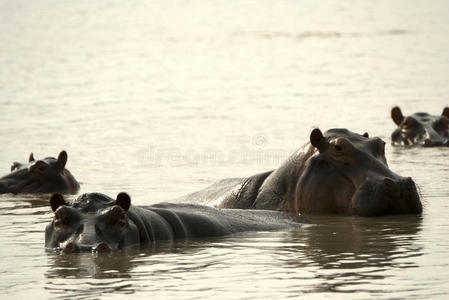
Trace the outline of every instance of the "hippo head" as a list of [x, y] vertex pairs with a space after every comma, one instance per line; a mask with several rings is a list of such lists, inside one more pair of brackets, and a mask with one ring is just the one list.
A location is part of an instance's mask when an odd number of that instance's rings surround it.
[[351, 214], [363, 216], [372, 216], [388, 214], [418, 214], [422, 212], [422, 207], [415, 184], [410, 177], [406, 178], [400, 176], [391, 171], [388, 166], [385, 155], [385, 142], [378, 137], [370, 138], [367, 133], [360, 135], [345, 129], [330, 129], [323, 135], [319, 129], [314, 129], [310, 136], [310, 145], [308, 149], [310, 157], [302, 167], [302, 173], [297, 184], [295, 194], [296, 201], [299, 213], [320, 214]]
[[391, 111], [391, 116], [394, 122], [398, 127], [392, 134], [392, 139], [393, 145], [420, 145], [428, 147], [431, 146], [449, 146], [449, 107], [445, 107], [441, 116], [434, 116], [427, 113], [415, 113], [409, 116], [404, 117], [399, 107], [394, 107]]
[[46, 248], [57, 249], [67, 252], [79, 252], [84, 251], [101, 252], [121, 250], [126, 247], [139, 244], [139, 231], [135, 224], [128, 217], [127, 212], [131, 205], [131, 201], [129, 195], [125, 193], [118, 193], [116, 200], [114, 200], [105, 195], [98, 193], [90, 193], [82, 195], [72, 203], [68, 204], [60, 194], [53, 194], [50, 200], [51, 207], [54, 212], [54, 217], [51, 223], [47, 225], [45, 232], [45, 244]]
[[79, 184], [69, 171], [65, 167], [67, 160], [67, 155], [66, 151], [61, 151], [57, 159], [52, 157], [48, 157], [41, 160], [35, 160], [32, 153], [30, 154], [28, 163], [23, 164], [15, 161], [11, 167], [11, 173], [0, 178], [0, 193], [12, 193], [16, 194], [21, 193], [48, 193], [57, 192], [71, 194], [75, 194], [79, 189]]

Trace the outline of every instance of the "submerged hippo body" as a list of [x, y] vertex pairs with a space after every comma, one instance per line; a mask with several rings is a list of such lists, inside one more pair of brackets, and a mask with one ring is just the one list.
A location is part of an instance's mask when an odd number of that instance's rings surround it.
[[394, 107], [391, 111], [391, 116], [398, 128], [393, 132], [391, 137], [393, 145], [400, 146], [407, 146], [418, 145], [427, 147], [436, 146], [449, 146], [449, 107], [445, 107], [441, 115], [439, 116], [431, 115], [427, 113], [419, 112], [406, 117], [404, 117], [399, 107]]
[[72, 204], [67, 204], [60, 194], [55, 194], [51, 197], [50, 202], [55, 218], [47, 226], [45, 232], [45, 244], [48, 249], [61, 249], [67, 252], [90, 251], [104, 251], [119, 250], [132, 246], [152, 243], [158, 241], [169, 241], [177, 239], [183, 239], [222, 236], [238, 232], [251, 231], [291, 230], [300, 228], [302, 219], [297, 216], [281, 212], [252, 210], [218, 209], [206, 206], [191, 204], [176, 204], [164, 203], [142, 207], [132, 206], [130, 198], [126, 193], [120, 193], [115, 200], [105, 195], [98, 193], [81, 194]]
[[[360, 135], [345, 129], [330, 129], [323, 135], [319, 129], [314, 129], [310, 136], [310, 141], [294, 154], [282, 165], [278, 169], [236, 181], [228, 180], [227, 187], [216, 183], [214, 188], [209, 188], [185, 197], [189, 199], [200, 198], [204, 195], [215, 202], [215, 206], [226, 208], [248, 208], [278, 210], [299, 214], [342, 214], [368, 216], [391, 214], [413, 214], [422, 212], [422, 207], [413, 179], [399, 176], [389, 169], [384, 152], [385, 143], [378, 137], [369, 138], [367, 133]], [[215, 194], [218, 185], [220, 192]]]
[[8, 174], [0, 178], [0, 194], [7, 193], [19, 194], [20, 193], [51, 193], [76, 194], [79, 189], [79, 184], [70, 172], [70, 171], [65, 168], [67, 161], [67, 155], [66, 151], [61, 151], [57, 159], [52, 157], [48, 157], [41, 160], [35, 160], [31, 152], [28, 163], [21, 164], [23, 163], [14, 162], [11, 168], [11, 173]]

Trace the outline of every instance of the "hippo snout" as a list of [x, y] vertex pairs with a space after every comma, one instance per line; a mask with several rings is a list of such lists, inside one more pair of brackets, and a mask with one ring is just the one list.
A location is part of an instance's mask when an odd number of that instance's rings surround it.
[[94, 248], [93, 252], [94, 251], [95, 252], [110, 252], [112, 250], [110, 246], [107, 244], [103, 242], [99, 244]]
[[70, 242], [68, 243], [64, 246], [62, 248], [63, 251], [67, 253], [72, 253], [81, 251], [80, 250], [80, 249], [74, 242]]
[[422, 213], [422, 206], [417, 188], [415, 183], [410, 176], [400, 181], [399, 190], [400, 188], [400, 199], [399, 203], [401, 203], [401, 207], [398, 211], [394, 211], [394, 213], [400, 213], [404, 211], [411, 214], [418, 214]]
[[418, 192], [415, 184], [411, 177], [402, 178], [394, 179], [386, 177], [384, 180], [384, 183], [386, 187], [385, 193], [386, 199], [386, 213], [391, 214], [399, 214], [403, 213], [412, 214], [418, 214], [422, 212], [422, 205], [420, 201]]
[[87, 245], [79, 244], [75, 242], [67, 242], [62, 248], [62, 250], [66, 253], [87, 252], [93, 252], [98, 253], [111, 252], [112, 250], [110, 246], [107, 243], [101, 242], [93, 246], [91, 245]]
[[416, 186], [411, 177], [404, 178], [398, 176], [397, 178], [387, 177], [366, 180], [360, 187], [355, 196], [354, 204], [360, 216], [372, 216], [390, 214], [418, 214], [422, 213], [422, 206]]

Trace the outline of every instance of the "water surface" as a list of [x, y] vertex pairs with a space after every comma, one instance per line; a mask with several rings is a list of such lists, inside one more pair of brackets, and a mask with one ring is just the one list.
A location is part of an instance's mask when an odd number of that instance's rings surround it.
[[356, 299], [444, 299], [448, 293], [449, 261], [448, 149], [393, 149], [388, 138], [395, 125], [388, 117], [391, 106], [400, 105], [405, 113], [420, 111], [438, 114], [448, 105], [449, 85], [449, 5], [447, 1], [371, 1], [367, 2], [315, 1], [151, 1], [16, 1], [0, 0], [0, 145], [0, 169], [7, 173], [12, 161], [24, 161], [32, 150], [36, 157], [55, 156], [64, 148], [69, 154], [68, 167], [81, 183], [81, 192], [102, 192], [114, 197], [119, 191], [128, 191], [134, 204], [148, 204], [167, 201], [204, 187], [222, 178], [247, 176], [274, 168], [306, 141], [311, 128], [346, 127], [357, 132], [380, 136], [388, 142], [386, 153], [391, 169], [404, 176], [412, 176], [419, 186], [425, 207], [422, 217], [405, 216], [375, 218], [319, 217], [310, 220], [314, 224], [298, 232], [241, 234], [220, 239], [163, 244], [141, 251], [103, 255], [81, 254], [64, 255], [43, 250], [44, 228], [52, 216], [47, 197], [0, 195], [0, 261], [0, 298], [122, 299], [124, 294], [139, 298], [274, 298], [301, 297], [313, 299], [335, 298]]

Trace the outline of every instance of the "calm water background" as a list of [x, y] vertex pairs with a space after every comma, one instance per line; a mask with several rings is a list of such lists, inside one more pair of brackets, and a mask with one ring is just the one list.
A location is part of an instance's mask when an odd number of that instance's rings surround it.
[[[405, 113], [424, 110], [438, 115], [449, 102], [449, 1], [150, 1], [0, 1], [0, 169], [7, 174], [12, 161], [25, 161], [32, 150], [36, 157], [55, 156], [63, 149], [69, 152], [68, 167], [81, 182], [81, 192], [99, 191], [112, 196], [121, 191], [129, 192], [135, 204], [146, 204], [169, 200], [204, 187], [222, 178], [247, 176], [277, 167], [287, 156], [305, 142], [312, 127], [346, 127], [361, 133], [367, 131], [388, 141], [394, 126], [388, 114], [393, 105], [400, 105]], [[420, 187], [425, 208], [422, 217], [388, 217], [380, 218], [318, 217], [311, 220], [315, 225], [298, 232], [242, 234], [221, 239], [163, 244], [147, 251], [105, 255], [80, 254], [62, 255], [44, 251], [44, 226], [52, 218], [47, 197], [1, 195], [0, 200], [0, 298], [74, 298], [122, 299], [124, 293], [139, 298], [270, 298], [303, 297], [309, 299], [399, 299], [446, 298], [449, 291], [449, 194], [447, 183], [449, 149], [393, 149], [388, 143], [387, 156], [391, 168], [399, 174], [413, 177]]]

